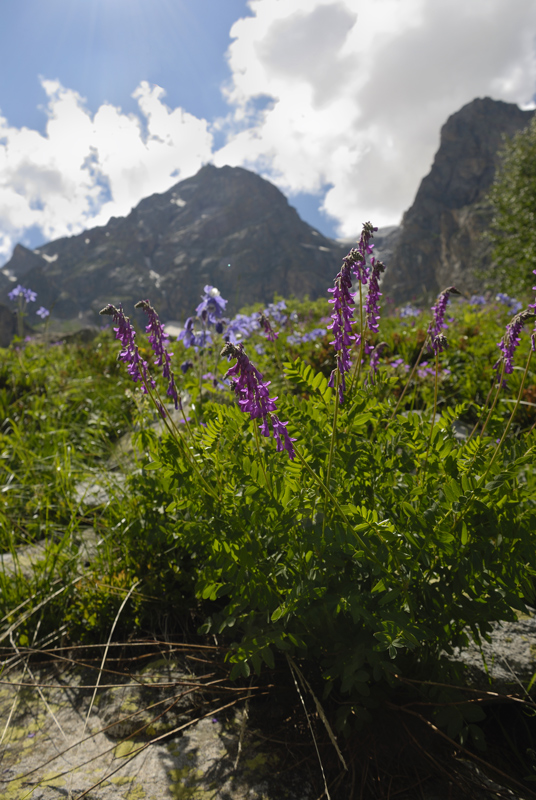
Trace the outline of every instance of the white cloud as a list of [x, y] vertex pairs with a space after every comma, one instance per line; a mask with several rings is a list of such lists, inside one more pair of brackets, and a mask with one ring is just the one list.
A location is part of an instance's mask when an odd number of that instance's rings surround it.
[[[428, 171], [439, 142], [439, 131], [448, 116], [476, 97], [489, 96], [525, 106], [532, 102], [536, 89], [536, 2], [530, 0], [360, 0], [248, 0], [252, 14], [233, 25], [228, 58], [231, 76], [223, 90], [230, 109], [228, 117], [210, 122], [164, 104], [165, 90], [143, 81], [133, 93], [140, 111], [129, 115], [106, 102], [92, 115], [77, 92], [55, 81], [42, 79], [48, 119], [44, 135], [26, 128], [16, 129], [0, 116], [0, 261], [9, 256], [13, 244], [31, 227], [40, 229], [45, 239], [55, 239], [107, 221], [111, 215], [125, 215], [142, 197], [168, 189], [174, 182], [194, 174], [205, 162], [247, 166], [269, 178], [287, 193], [317, 192], [325, 210], [338, 222], [340, 235], [355, 236], [366, 218], [380, 225], [398, 222], [413, 199], [421, 179]], [[225, 145], [213, 153], [212, 131], [225, 134]]]
[[[366, 218], [381, 225], [399, 222], [402, 213], [411, 203], [421, 178], [428, 172], [439, 141], [440, 128], [448, 116], [476, 97], [487, 96], [524, 105], [532, 101], [536, 88], [536, 5], [533, 0], [470, 0], [279, 0], [249, 0], [253, 16], [238, 21], [230, 32], [234, 39], [228, 54], [233, 77], [224, 91], [234, 108], [226, 123], [229, 127], [228, 142], [215, 156], [215, 163], [241, 164], [258, 169], [287, 192], [316, 192], [328, 183], [331, 187], [324, 198], [324, 209], [339, 222], [341, 235], [355, 235]], [[256, 98], [269, 96], [272, 100], [263, 111], [252, 114]]]
[[211, 156], [212, 138], [206, 121], [198, 119], [179, 108], [171, 110], [163, 103], [164, 90], [143, 81], [133, 94], [138, 103], [141, 116], [125, 114], [118, 108], [104, 103], [92, 117], [77, 92], [63, 87], [59, 82], [42, 79], [42, 85], [48, 97], [46, 135], [31, 130], [10, 127], [6, 119], [0, 118], [0, 257], [6, 258], [17, 240], [31, 227], [39, 228], [47, 240], [79, 232], [85, 228], [106, 223], [112, 215], [125, 215], [142, 197], [167, 190], [174, 182], [194, 174]]

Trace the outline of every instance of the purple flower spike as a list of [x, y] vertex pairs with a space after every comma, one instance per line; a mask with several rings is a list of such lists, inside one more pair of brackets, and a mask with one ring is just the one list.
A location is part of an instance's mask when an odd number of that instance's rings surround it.
[[[494, 365], [494, 369], [497, 369], [499, 376], [500, 370], [500, 366], [504, 361], [504, 374], [512, 374], [514, 368], [513, 359], [515, 351], [520, 342], [520, 337], [521, 331], [526, 321], [535, 317], [535, 312], [526, 309], [514, 317], [512, 322], [507, 325], [505, 333], [498, 345], [502, 352], [502, 355]], [[534, 340], [534, 332], [531, 337], [531, 342], [533, 350], [535, 345]]]
[[436, 305], [432, 307], [433, 319], [428, 328], [428, 333], [430, 337], [432, 349], [437, 352], [441, 352], [446, 343], [438, 339], [439, 335], [447, 326], [444, 320], [447, 305], [451, 294], [457, 295], [461, 294], [453, 285], [439, 294]]
[[170, 337], [165, 332], [163, 323], [161, 324], [156, 311], [150, 304], [148, 300], [138, 301], [134, 308], [142, 308], [146, 313], [149, 319], [149, 323], [146, 327], [146, 332], [149, 334], [148, 339], [156, 356], [155, 365], [162, 368], [162, 376], [169, 381], [166, 393], [173, 401], [176, 410], [179, 408], [180, 400], [177, 392], [173, 373], [170, 368], [172, 353], [168, 352], [166, 346]]
[[124, 315], [121, 304], [118, 309], [110, 303], [105, 308], [100, 311], [101, 315], [112, 316], [113, 320], [119, 327], [114, 328], [117, 339], [121, 342], [123, 349], [117, 358], [128, 365], [127, 370], [130, 375], [135, 382], [142, 382], [142, 393], [147, 393], [146, 383], [155, 389], [155, 382], [149, 375], [147, 369], [147, 362], [143, 360], [139, 354], [138, 348], [134, 341], [136, 333], [130, 322], [130, 319]]
[[367, 325], [370, 331], [377, 333], [379, 329], [378, 323], [380, 318], [379, 309], [380, 311], [379, 298], [383, 295], [379, 290], [379, 278], [381, 274], [385, 269], [384, 264], [373, 257], [371, 259], [371, 270], [369, 280], [369, 290], [364, 309], [367, 321]]
[[293, 440], [288, 434], [286, 430], [287, 423], [282, 423], [273, 412], [277, 410], [275, 404], [277, 397], [270, 398], [268, 388], [271, 381], [264, 381], [262, 374], [250, 361], [244, 350], [242, 342], [237, 347], [230, 342], [221, 350], [221, 355], [229, 360], [236, 359], [236, 364], [228, 370], [223, 379], [232, 378], [234, 385], [234, 389], [241, 410], [250, 414], [250, 420], [261, 418], [260, 431], [263, 436], [270, 437], [269, 421], [271, 422], [278, 452], [286, 449], [292, 461], [296, 455], [292, 445]]
[[287, 429], [288, 422], [281, 422], [276, 415], [272, 414], [270, 417], [276, 442], [276, 448], [278, 452], [287, 451], [290, 459], [294, 461], [295, 453], [292, 443], [297, 439], [289, 436]]
[[[334, 312], [331, 317], [333, 321], [327, 328], [332, 330], [335, 338], [331, 343], [337, 352], [337, 368], [340, 372], [339, 391], [339, 403], [343, 403], [345, 387], [345, 374], [351, 367], [349, 352], [355, 337], [352, 333], [352, 325], [356, 323], [353, 319], [354, 294], [350, 290], [352, 285], [351, 274], [351, 261], [346, 257], [343, 261], [342, 267], [335, 280], [335, 287], [327, 290], [335, 296], [328, 302], [334, 305]], [[329, 386], [334, 388], [336, 384], [336, 370], [332, 371], [329, 382]]]

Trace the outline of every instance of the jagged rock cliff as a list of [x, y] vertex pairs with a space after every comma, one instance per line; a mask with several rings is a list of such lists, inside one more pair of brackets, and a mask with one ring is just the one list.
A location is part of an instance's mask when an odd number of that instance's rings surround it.
[[528, 124], [534, 112], [521, 110], [515, 105], [485, 98], [472, 101], [450, 117], [442, 128], [440, 145], [430, 172], [422, 181], [412, 206], [404, 215], [396, 246], [385, 277], [383, 291], [398, 303], [414, 299], [426, 294], [435, 293], [452, 284], [469, 293], [482, 287], [481, 280], [475, 277], [475, 268], [491, 263], [489, 249], [481, 237], [491, 218], [483, 199], [494, 178], [498, 151], [504, 135], [511, 136]]
[[112, 218], [106, 226], [94, 228], [79, 235], [47, 243], [33, 252], [18, 244], [10, 261], [5, 265], [0, 300], [6, 302], [7, 293], [14, 284], [5, 277], [10, 274], [38, 293], [40, 303], [52, 308], [56, 317], [71, 318], [84, 314], [90, 309], [97, 313], [107, 302], [123, 303], [128, 314], [137, 300], [148, 297], [164, 319], [183, 319], [194, 311], [205, 284], [215, 285], [228, 300], [231, 313], [244, 304], [272, 301], [274, 294], [317, 297], [325, 293], [338, 270], [345, 251], [340, 244], [325, 237], [302, 220], [277, 188], [257, 175], [241, 168], [205, 166], [194, 176], [177, 184], [167, 192], [146, 198], [125, 218]]

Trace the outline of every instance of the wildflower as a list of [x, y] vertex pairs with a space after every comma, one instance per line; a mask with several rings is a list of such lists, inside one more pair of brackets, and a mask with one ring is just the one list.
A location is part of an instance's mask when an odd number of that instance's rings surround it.
[[447, 305], [451, 294], [459, 295], [460, 293], [453, 285], [439, 294], [436, 305], [432, 307], [433, 319], [429, 326], [428, 331], [431, 342], [431, 348], [436, 352], [441, 352], [446, 345], [446, 338], [439, 339], [439, 335], [447, 326], [444, 320]]
[[275, 403], [277, 397], [270, 398], [268, 388], [271, 381], [264, 381], [263, 376], [250, 361], [244, 350], [244, 346], [241, 342], [236, 346], [228, 342], [222, 350], [221, 355], [229, 360], [236, 359], [236, 364], [228, 370], [223, 380], [230, 377], [233, 381], [233, 387], [242, 411], [250, 414], [250, 419], [262, 419], [259, 428], [263, 436], [270, 437], [269, 421], [271, 424], [278, 451], [287, 450], [290, 459], [294, 460], [295, 454], [292, 444], [295, 440], [289, 436], [286, 430], [287, 423], [282, 423], [274, 413], [277, 409]]
[[185, 360], [180, 366], [180, 368], [183, 374], [186, 374], [190, 368], [194, 366], [193, 362], [190, 360]]
[[224, 334], [224, 340], [236, 345], [240, 339], [248, 338], [259, 326], [258, 315], [259, 314], [255, 313], [249, 316], [242, 314], [237, 314], [228, 324]]
[[176, 410], [179, 408], [180, 401], [175, 384], [174, 374], [170, 367], [172, 354], [174, 353], [169, 353], [166, 346], [170, 337], [165, 332], [163, 323], [162, 325], [155, 310], [151, 305], [148, 300], [141, 300], [135, 306], [135, 308], [140, 308], [145, 311], [149, 319], [149, 323], [146, 327], [146, 332], [149, 334], [148, 339], [156, 356], [155, 365], [162, 368], [162, 374], [164, 378], [168, 380], [168, 386], [166, 392], [167, 396], [172, 399]]
[[399, 310], [399, 316], [401, 319], [411, 317], [415, 317], [419, 316], [422, 312], [418, 309], [412, 306], [408, 303]]
[[121, 342], [123, 349], [119, 354], [118, 359], [127, 364], [127, 371], [135, 382], [142, 382], [142, 392], [147, 394], [147, 383], [155, 389], [155, 381], [148, 375], [148, 365], [146, 361], [141, 358], [138, 348], [134, 341], [136, 333], [131, 323], [129, 318], [125, 316], [121, 304], [117, 308], [111, 304], [109, 304], [99, 312], [102, 315], [112, 316], [113, 320], [119, 327], [114, 328], [117, 339]]
[[206, 329], [201, 331], [194, 331], [194, 324], [195, 320], [193, 317], [189, 317], [186, 321], [184, 328], [179, 334], [177, 338], [178, 340], [182, 340], [184, 345], [186, 348], [193, 347], [197, 349], [212, 344], [212, 336], [210, 331]]
[[265, 333], [268, 341], [274, 342], [278, 339], [279, 334], [273, 331], [270, 322], [263, 312], [259, 318], [259, 322]]
[[384, 264], [373, 257], [371, 259], [371, 268], [369, 278], [369, 289], [365, 304], [365, 314], [367, 321], [367, 325], [370, 331], [378, 333], [379, 329], [378, 322], [380, 318], [379, 311], [380, 307], [378, 303], [380, 297], [382, 293], [379, 290], [379, 279], [380, 275], [385, 269]]
[[481, 306], [486, 304], [486, 298], [482, 295], [472, 295], [469, 301], [470, 305], [475, 306]]
[[186, 321], [183, 330], [179, 334], [177, 338], [178, 340], [182, 340], [185, 347], [188, 348], [192, 346], [195, 340], [195, 335], [193, 330], [194, 322], [194, 317], [189, 317]]
[[[353, 248], [344, 258], [342, 267], [335, 280], [335, 287], [327, 290], [335, 295], [329, 302], [334, 305], [334, 313], [330, 316], [333, 321], [327, 328], [333, 331], [335, 339], [331, 342], [337, 352], [337, 368], [332, 371], [328, 384], [331, 388], [335, 388], [337, 369], [340, 375], [339, 386], [339, 403], [343, 403], [345, 388], [345, 374], [351, 367], [349, 352], [354, 340], [360, 342], [360, 338], [352, 333], [354, 301], [355, 294], [350, 291], [352, 284], [352, 273], [359, 282], [365, 284], [369, 281], [370, 270], [366, 262], [367, 255], [372, 254], [374, 245], [370, 245], [370, 240], [377, 229], [369, 222], [363, 225], [362, 233], [357, 248]], [[374, 311], [378, 309], [376, 305], [379, 295], [377, 282], [373, 288], [370, 309], [370, 317], [373, 325], [376, 321]]]
[[27, 303], [34, 302], [38, 294], [30, 289], [26, 288], [19, 284], [8, 294], [8, 298], [13, 301], [17, 296], [21, 296]]
[[37, 315], [41, 317], [42, 320], [44, 320], [50, 315], [50, 311], [44, 307], [42, 305], [36, 312]]
[[[504, 362], [504, 374], [512, 374], [513, 370], [513, 357], [516, 349], [520, 342], [520, 337], [521, 331], [526, 321], [533, 319], [536, 315], [533, 311], [526, 309], [514, 317], [511, 323], [506, 326], [505, 334], [497, 346], [501, 349], [502, 355], [493, 366], [499, 372], [500, 364]], [[533, 337], [531, 337], [533, 349], [534, 349], [534, 342]]]
[[[216, 325], [222, 316], [228, 301], [222, 298], [218, 289], [209, 285], [205, 285], [201, 303], [196, 307], [196, 314], [198, 318], [211, 324]], [[217, 332], [222, 333], [223, 325], [221, 330]]]
[[511, 314], [517, 314], [521, 309], [523, 305], [521, 301], [511, 297], [504, 293], [498, 293], [496, 296], [496, 300], [502, 304], [508, 306]]
[[270, 316], [274, 321], [280, 325], [284, 325], [288, 319], [287, 315], [280, 313], [286, 309], [286, 304], [284, 300], [282, 300], [276, 303], [271, 303], [264, 309], [263, 313], [266, 317]]
[[350, 290], [352, 284], [351, 277], [351, 268], [352, 260], [347, 257], [343, 260], [343, 265], [335, 280], [335, 287], [327, 290], [335, 296], [328, 301], [334, 305], [334, 312], [331, 317], [333, 321], [327, 328], [332, 330], [335, 338], [331, 343], [337, 352], [337, 367], [331, 374], [328, 386], [335, 388], [337, 368], [340, 374], [339, 389], [339, 403], [343, 403], [345, 387], [345, 373], [349, 371], [351, 365], [349, 351], [355, 337], [352, 333], [353, 318], [354, 295]]

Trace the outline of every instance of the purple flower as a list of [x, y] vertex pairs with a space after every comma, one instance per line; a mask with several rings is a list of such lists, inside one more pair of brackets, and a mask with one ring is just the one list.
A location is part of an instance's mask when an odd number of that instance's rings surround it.
[[472, 295], [469, 301], [470, 305], [475, 306], [482, 306], [486, 304], [486, 298], [482, 295]]
[[30, 289], [26, 288], [19, 284], [12, 291], [8, 293], [8, 299], [13, 300], [18, 296], [22, 296], [27, 303], [35, 301], [37, 294]]
[[49, 310], [42, 306], [36, 311], [37, 315], [41, 317], [42, 320], [46, 319], [50, 314]]
[[496, 296], [496, 300], [502, 304], [508, 306], [511, 314], [517, 314], [521, 309], [523, 305], [521, 301], [519, 301], [514, 298], [510, 297], [504, 293], [498, 293]]
[[204, 294], [201, 302], [196, 309], [196, 314], [198, 318], [216, 326], [218, 321], [223, 315], [227, 301], [222, 298], [218, 289], [209, 285], [204, 286]]
[[229, 360], [236, 359], [236, 364], [228, 370], [223, 379], [232, 378], [233, 386], [241, 410], [250, 414], [250, 419], [262, 419], [259, 428], [263, 436], [270, 436], [269, 420], [271, 422], [278, 451], [287, 450], [290, 459], [294, 460], [295, 454], [292, 444], [295, 440], [290, 437], [286, 430], [287, 423], [282, 423], [273, 412], [277, 410], [275, 404], [277, 397], [269, 398], [269, 389], [270, 381], [264, 381], [263, 376], [250, 361], [244, 350], [244, 346], [241, 342], [237, 347], [228, 341], [220, 354]]
[[156, 356], [155, 365], [162, 368], [162, 374], [164, 378], [168, 380], [168, 386], [166, 392], [167, 396], [172, 399], [176, 410], [179, 408], [180, 402], [175, 383], [174, 374], [170, 367], [172, 354], [168, 352], [166, 346], [170, 337], [165, 332], [163, 323], [161, 324], [156, 311], [150, 304], [148, 300], [138, 301], [134, 308], [142, 308], [146, 313], [149, 319], [149, 323], [146, 327], [146, 332], [149, 334], [148, 339]]
[[186, 374], [190, 368], [194, 366], [193, 362], [190, 360], [185, 360], [180, 366], [180, 368], [183, 374]]
[[380, 307], [378, 302], [381, 295], [379, 288], [379, 280], [380, 274], [386, 269], [381, 261], [377, 261], [373, 256], [371, 259], [371, 268], [369, 278], [369, 289], [364, 308], [365, 314], [367, 321], [367, 325], [370, 331], [378, 333], [379, 329], [378, 322], [380, 318], [379, 311]]
[[263, 313], [266, 317], [270, 316], [274, 321], [280, 325], [284, 325], [288, 319], [287, 315], [280, 313], [286, 309], [286, 304], [284, 300], [275, 303], [271, 303], [264, 309]]
[[224, 334], [225, 341], [229, 341], [233, 344], [237, 345], [239, 340], [247, 338], [259, 327], [258, 314], [255, 313], [249, 316], [241, 314], [238, 314], [229, 322]]
[[399, 312], [399, 317], [402, 318], [415, 317], [419, 316], [422, 312], [418, 309], [408, 304], [401, 308]]
[[193, 346], [195, 340], [195, 336], [193, 328], [194, 324], [194, 317], [189, 317], [186, 321], [183, 330], [179, 334], [177, 338], [178, 340], [182, 340], [185, 347], [188, 348]]
[[142, 392], [147, 394], [147, 383], [155, 389], [155, 382], [149, 375], [147, 370], [148, 364], [141, 357], [137, 346], [134, 341], [136, 333], [131, 323], [129, 318], [125, 316], [120, 303], [119, 309], [109, 303], [105, 308], [100, 311], [101, 315], [113, 316], [113, 321], [119, 326], [114, 329], [117, 339], [121, 342], [123, 349], [117, 358], [127, 364], [127, 371], [135, 382], [142, 382]]
[[[499, 376], [500, 366], [504, 361], [504, 374], [512, 374], [513, 370], [513, 357], [516, 349], [520, 342], [520, 337], [521, 331], [526, 321], [534, 318], [535, 313], [527, 309], [514, 317], [511, 323], [507, 324], [505, 333], [498, 345], [502, 352], [502, 355], [493, 366], [497, 370]], [[534, 341], [532, 343], [534, 349]]]
[[331, 317], [333, 321], [327, 328], [332, 330], [335, 338], [331, 343], [337, 352], [337, 368], [332, 371], [328, 385], [334, 389], [336, 383], [336, 373], [338, 368], [340, 374], [339, 389], [339, 403], [343, 403], [345, 387], [345, 374], [351, 367], [349, 352], [355, 337], [352, 333], [352, 325], [356, 323], [353, 319], [354, 295], [350, 290], [352, 285], [351, 274], [351, 261], [346, 257], [343, 261], [342, 267], [335, 280], [335, 287], [327, 290], [335, 296], [328, 302], [334, 305], [334, 311]]
[[[360, 282], [365, 284], [369, 281], [370, 270], [366, 262], [367, 255], [372, 254], [374, 245], [370, 245], [370, 240], [377, 229], [369, 221], [363, 225], [362, 233], [357, 248], [353, 248], [344, 258], [342, 267], [335, 280], [335, 287], [327, 290], [335, 295], [329, 302], [334, 305], [334, 312], [330, 318], [334, 321], [327, 327], [333, 331], [335, 337], [332, 343], [337, 353], [337, 368], [332, 371], [328, 385], [334, 389], [336, 382], [337, 369], [340, 375], [339, 386], [339, 403], [343, 403], [345, 388], [345, 373], [349, 371], [351, 364], [349, 354], [353, 342], [360, 339], [352, 334], [353, 316], [354, 299], [355, 294], [350, 291], [352, 284], [351, 274]], [[375, 304], [379, 296], [379, 292], [376, 285], [372, 293], [370, 312], [372, 318], [374, 314]]]
[[273, 331], [270, 322], [263, 312], [259, 318], [260, 325], [264, 330], [267, 340], [274, 342], [278, 339], [279, 334]]
[[431, 342], [431, 348], [436, 352], [441, 352], [446, 347], [447, 343], [445, 337], [440, 337], [441, 331], [447, 327], [444, 319], [447, 305], [451, 294], [459, 295], [460, 293], [453, 285], [439, 294], [436, 305], [432, 307], [433, 319], [429, 326], [428, 331]]

